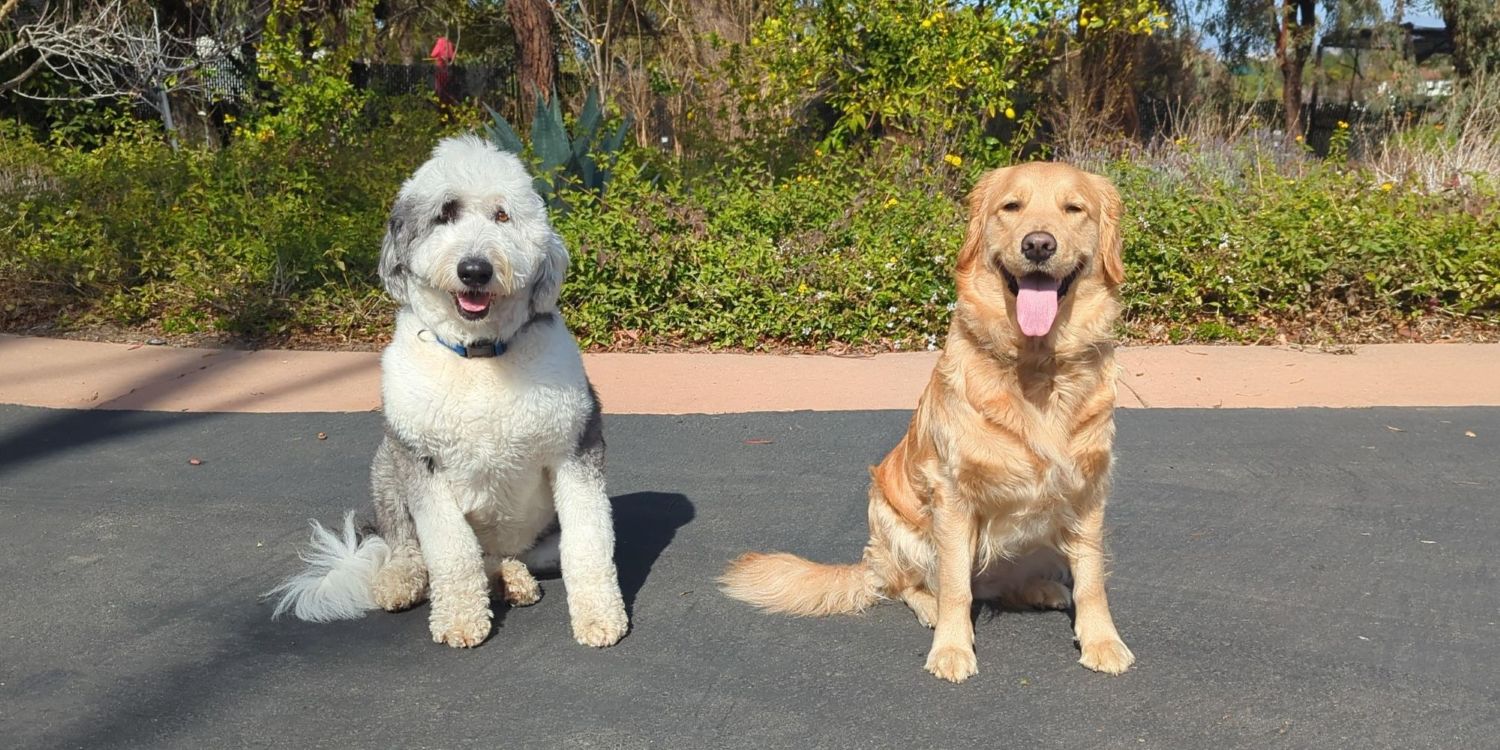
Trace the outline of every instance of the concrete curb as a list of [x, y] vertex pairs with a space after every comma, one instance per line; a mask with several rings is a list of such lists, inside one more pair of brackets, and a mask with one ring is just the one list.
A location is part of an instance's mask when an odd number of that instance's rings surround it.
[[[369, 411], [379, 407], [379, 359], [375, 353], [349, 352], [203, 350], [0, 335], [0, 402], [53, 408], [256, 413]], [[1348, 355], [1275, 347], [1177, 346], [1122, 349], [1119, 405], [1128, 408], [1261, 408], [1500, 405], [1500, 344], [1394, 344], [1357, 347]], [[608, 412], [647, 414], [734, 413], [762, 411], [911, 409], [930, 375], [937, 353], [900, 353], [861, 357], [692, 353], [641, 354], [603, 353], [585, 355], [585, 363]]]

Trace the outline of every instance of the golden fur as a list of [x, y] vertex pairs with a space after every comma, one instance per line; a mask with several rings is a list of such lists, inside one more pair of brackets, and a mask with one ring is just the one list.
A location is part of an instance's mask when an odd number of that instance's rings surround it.
[[[960, 682], [977, 672], [970, 607], [975, 596], [1031, 607], [1076, 609], [1075, 630], [1085, 667], [1113, 674], [1124, 672], [1135, 659], [1112, 624], [1104, 587], [1103, 515], [1110, 486], [1116, 370], [1111, 330], [1120, 310], [1118, 288], [1122, 280], [1119, 195], [1107, 179], [1060, 164], [1032, 163], [986, 173], [971, 193], [969, 227], [956, 270], [958, 301], [946, 345], [903, 439], [872, 472], [868, 517], [871, 535], [859, 564], [822, 566], [788, 554], [749, 553], [734, 562], [720, 580], [726, 594], [770, 610], [804, 616], [859, 611], [881, 598], [902, 598], [924, 625], [936, 628], [925, 668], [940, 678]], [[1014, 279], [1029, 274], [1063, 278], [1076, 271], [1046, 336], [1024, 336], [1018, 322]], [[1021, 254], [1022, 237], [1044, 231], [1056, 238], [1056, 253], [1039, 264]]]

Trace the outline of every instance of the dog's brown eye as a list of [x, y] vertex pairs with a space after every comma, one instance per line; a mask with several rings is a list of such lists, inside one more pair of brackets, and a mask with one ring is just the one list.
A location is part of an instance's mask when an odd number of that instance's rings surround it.
[[442, 224], [450, 223], [457, 219], [460, 209], [460, 203], [456, 200], [449, 200], [442, 205], [439, 217], [437, 219], [437, 223]]
[[1085, 210], [1083, 206], [1078, 204], [1068, 204], [1066, 207], [1066, 212], [1074, 214], [1081, 213]]
[[510, 219], [509, 214], [502, 208], [497, 208], [494, 214], [494, 221], [498, 223], [507, 223]]
[[1002, 207], [1003, 211], [1012, 212], [1019, 211], [1021, 208], [1021, 203], [1016, 200], [1011, 200], [1004, 203]]

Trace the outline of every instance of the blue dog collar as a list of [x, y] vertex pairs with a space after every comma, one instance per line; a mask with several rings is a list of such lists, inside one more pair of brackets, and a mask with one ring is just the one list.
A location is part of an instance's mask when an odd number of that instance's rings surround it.
[[454, 344], [445, 341], [433, 334], [433, 341], [464, 358], [489, 358], [502, 356], [509, 348], [505, 341], [480, 341], [468, 344]]
[[[422, 331], [431, 334], [432, 340], [449, 350], [462, 357], [471, 359], [476, 358], [495, 358], [504, 355], [509, 348], [509, 343], [500, 340], [491, 341], [483, 340], [468, 344], [454, 344], [443, 340], [430, 331]], [[536, 312], [514, 332], [512, 340], [516, 339], [533, 324], [552, 317], [552, 312]]]

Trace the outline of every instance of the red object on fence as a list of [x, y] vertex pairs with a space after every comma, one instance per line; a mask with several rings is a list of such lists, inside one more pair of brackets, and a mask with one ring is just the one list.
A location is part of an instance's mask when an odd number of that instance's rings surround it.
[[429, 56], [434, 62], [436, 67], [435, 76], [435, 91], [440, 101], [445, 104], [455, 104], [457, 99], [452, 90], [452, 71], [448, 68], [456, 56], [456, 49], [452, 42], [444, 36], [440, 36], [436, 41]]

